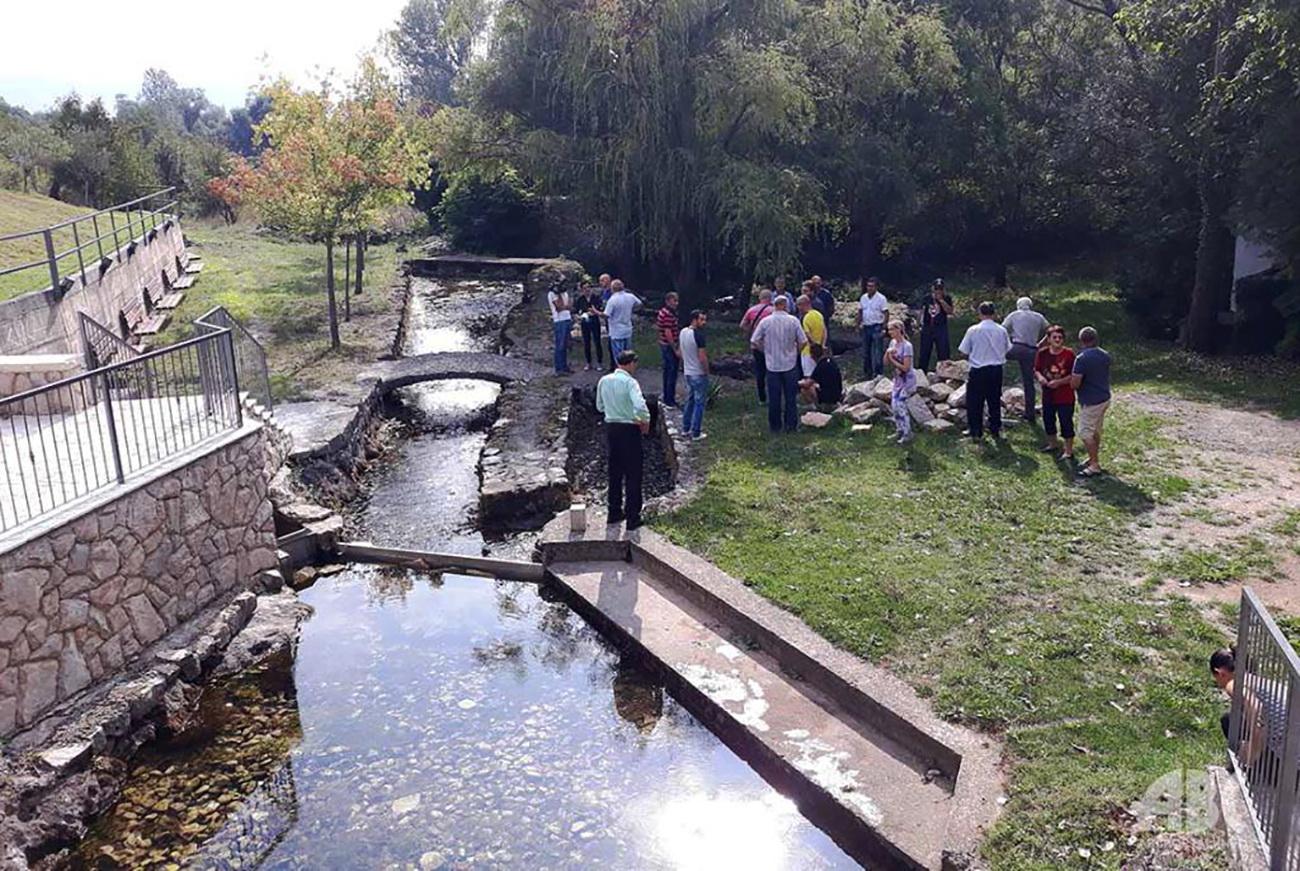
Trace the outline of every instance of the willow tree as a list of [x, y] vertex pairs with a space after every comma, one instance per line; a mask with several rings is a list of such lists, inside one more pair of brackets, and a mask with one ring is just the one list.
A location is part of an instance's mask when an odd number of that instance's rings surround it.
[[269, 227], [325, 245], [326, 286], [331, 347], [340, 347], [335, 285], [334, 248], [341, 237], [354, 236], [371, 228], [384, 208], [410, 201], [411, 189], [427, 184], [429, 173], [429, 144], [423, 120], [400, 109], [394, 85], [372, 60], [365, 59], [356, 78], [338, 95], [328, 80], [313, 90], [300, 90], [282, 79], [263, 91], [272, 108], [255, 130], [266, 142], [255, 166], [237, 158], [226, 186]]

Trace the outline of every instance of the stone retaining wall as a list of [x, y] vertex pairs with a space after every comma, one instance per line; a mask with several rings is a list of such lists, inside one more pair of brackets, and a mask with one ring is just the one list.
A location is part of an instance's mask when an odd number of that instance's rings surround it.
[[140, 652], [208, 604], [239, 591], [254, 575], [276, 566], [275, 533], [265, 471], [266, 433], [260, 429], [0, 556], [0, 737], [31, 724], [52, 706], [126, 665]]
[[60, 266], [74, 283], [66, 293], [51, 289], [24, 294], [0, 304], [0, 354], [11, 355], [65, 353], [81, 353], [78, 312], [83, 311], [110, 330], [117, 331], [119, 313], [143, 307], [142, 293], [146, 287], [158, 290], [164, 273], [174, 282], [179, 274], [177, 259], [184, 254], [185, 241], [178, 221], [170, 220], [122, 248], [120, 259], [113, 251], [107, 250], [106, 268], [101, 272], [100, 265], [91, 263], [90, 251], [86, 251], [87, 265], [84, 280], [81, 271], [70, 271], [75, 265], [75, 258], [62, 260]]

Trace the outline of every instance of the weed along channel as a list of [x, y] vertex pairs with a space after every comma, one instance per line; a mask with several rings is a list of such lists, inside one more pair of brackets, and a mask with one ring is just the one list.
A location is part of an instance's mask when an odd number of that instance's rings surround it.
[[[858, 862], [799, 811], [799, 796], [775, 788], [681, 703], [642, 659], [615, 645], [574, 611], [551, 586], [457, 575], [389, 565], [351, 564], [321, 574], [297, 595], [311, 609], [290, 651], [208, 684], [191, 725], [140, 750], [120, 796], [63, 864], [71, 868], [685, 868], [822, 869], [856, 867]], [[486, 536], [478, 529], [479, 461], [495, 419], [501, 386], [473, 378], [402, 387], [395, 402], [405, 436], [368, 477], [350, 519], [349, 535], [392, 547], [528, 559], [536, 534]], [[520, 296], [520, 284], [414, 279], [404, 348], [415, 354], [498, 350], [505, 316]]]

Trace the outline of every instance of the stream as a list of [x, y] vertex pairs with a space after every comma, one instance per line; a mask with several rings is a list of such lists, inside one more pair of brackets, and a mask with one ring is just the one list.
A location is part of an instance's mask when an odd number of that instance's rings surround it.
[[[283, 655], [205, 689], [196, 727], [140, 751], [121, 799], [95, 826], [67, 863], [74, 868], [382, 868], [439, 869], [486, 868], [825, 869], [857, 866], [644, 672], [630, 666], [573, 612], [533, 585], [354, 564], [299, 593], [315, 612], [303, 625], [295, 656]], [[406, 388], [401, 399], [413, 417], [426, 422], [373, 477], [356, 525], [375, 543], [481, 554], [486, 545], [473, 520], [478, 484], [476, 466], [499, 387], [481, 381], [449, 381]], [[415, 281], [405, 351], [496, 350], [505, 314], [521, 295], [518, 283]], [[508, 540], [486, 544], [494, 554], [522, 555], [531, 542]]]

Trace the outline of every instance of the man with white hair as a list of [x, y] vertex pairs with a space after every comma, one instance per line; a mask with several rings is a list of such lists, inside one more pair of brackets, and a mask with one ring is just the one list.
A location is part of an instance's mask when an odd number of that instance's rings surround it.
[[1034, 365], [1038, 349], [1043, 342], [1049, 323], [1045, 316], [1034, 310], [1032, 300], [1025, 295], [1016, 301], [1016, 310], [1007, 315], [1002, 324], [1010, 336], [1011, 347], [1006, 356], [1019, 364], [1024, 395], [1024, 419], [1032, 424], [1036, 418]]
[[1111, 356], [1098, 346], [1098, 335], [1096, 329], [1086, 325], [1079, 333], [1080, 350], [1075, 359], [1071, 379], [1080, 407], [1080, 417], [1078, 435], [1083, 442], [1088, 454], [1088, 464], [1081, 472], [1082, 477], [1094, 477], [1103, 473], [1099, 463], [1099, 453], [1104, 417], [1111, 400], [1110, 374], [1111, 370]]
[[772, 433], [797, 431], [798, 415], [797, 405], [800, 357], [803, 349], [809, 341], [798, 319], [787, 311], [788, 303], [785, 296], [777, 296], [774, 300], [775, 311], [760, 323], [751, 338], [751, 347], [763, 351], [766, 366], [769, 428]]
[[[741, 332], [747, 340], [751, 337], [757, 326], [775, 310], [772, 300], [774, 295], [770, 289], [762, 289], [759, 293], [758, 302], [745, 311], [740, 323]], [[753, 370], [755, 377], [759, 405], [767, 402], [766, 382], [767, 371], [764, 353], [761, 349], [752, 348]]]

